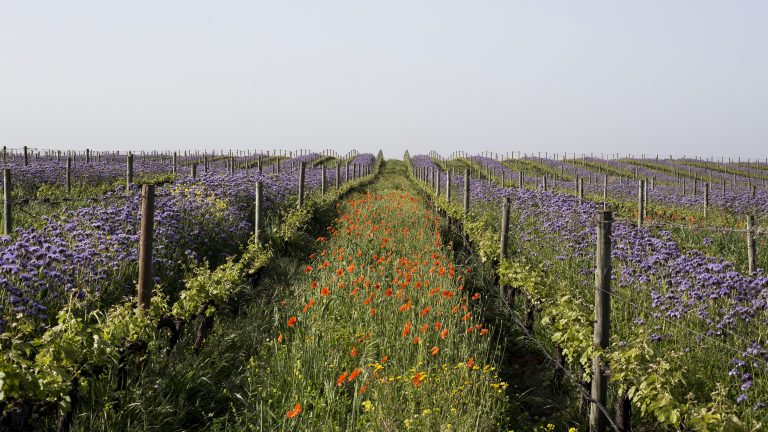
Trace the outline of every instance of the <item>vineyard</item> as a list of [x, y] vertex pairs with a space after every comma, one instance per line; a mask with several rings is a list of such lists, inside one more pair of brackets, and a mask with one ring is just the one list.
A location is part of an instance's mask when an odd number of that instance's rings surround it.
[[76, 152], [25, 148], [3, 150], [3, 232], [0, 243], [0, 431], [214, 430], [305, 431], [756, 431], [768, 429], [768, 252], [768, 161], [559, 154], [405, 154], [402, 160], [384, 160], [382, 153], [287, 151]]

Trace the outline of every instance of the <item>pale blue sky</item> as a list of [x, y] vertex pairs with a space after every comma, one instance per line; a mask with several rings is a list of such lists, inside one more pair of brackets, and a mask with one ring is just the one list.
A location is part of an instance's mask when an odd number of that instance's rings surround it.
[[764, 1], [351, 1], [78, 1], [0, 1], [0, 144], [15, 147], [120, 149], [221, 148], [259, 149], [290, 148], [384, 150], [387, 157], [399, 157], [407, 147], [413, 152], [462, 150], [657, 153], [768, 157], [768, 2]]

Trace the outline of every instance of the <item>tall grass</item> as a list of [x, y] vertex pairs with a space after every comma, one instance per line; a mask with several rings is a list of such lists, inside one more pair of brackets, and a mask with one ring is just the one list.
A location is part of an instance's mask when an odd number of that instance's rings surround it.
[[440, 234], [439, 217], [409, 190], [402, 164], [395, 164], [367, 194], [355, 197], [340, 205], [338, 218], [329, 228], [328, 235], [317, 240], [321, 252], [308, 255], [303, 274], [296, 278], [275, 312], [280, 324], [260, 351], [247, 361], [244, 399], [231, 415], [218, 420], [220, 430], [310, 431], [362, 430], [391, 431], [447, 431], [498, 430], [503, 422], [507, 407], [505, 384], [497, 375], [499, 358], [488, 330], [477, 317], [482, 315], [482, 295], [464, 288], [465, 277], [472, 269], [453, 265], [454, 252], [445, 246]]

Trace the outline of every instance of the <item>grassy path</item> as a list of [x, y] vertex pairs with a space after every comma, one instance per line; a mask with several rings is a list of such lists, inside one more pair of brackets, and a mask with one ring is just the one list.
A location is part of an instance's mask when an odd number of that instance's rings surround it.
[[508, 404], [504, 390], [507, 386], [495, 374], [499, 357], [481, 320], [481, 295], [464, 288], [464, 278], [472, 269], [454, 265], [454, 253], [441, 239], [439, 218], [419, 197], [405, 175], [405, 164], [389, 160], [380, 179], [364, 194], [354, 195], [338, 205], [338, 215], [325, 236], [317, 238], [317, 252], [307, 256], [303, 273], [295, 276], [275, 312], [276, 330], [257, 355], [250, 357], [244, 379], [243, 406], [233, 407], [233, 414], [218, 420], [218, 430], [325, 431], [369, 430], [378, 431], [471, 431], [500, 430]]

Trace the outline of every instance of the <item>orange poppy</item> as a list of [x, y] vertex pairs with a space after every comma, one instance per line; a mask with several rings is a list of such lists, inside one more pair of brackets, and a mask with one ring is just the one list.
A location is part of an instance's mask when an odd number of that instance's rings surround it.
[[349, 374], [348, 378], [348, 382], [352, 382], [361, 372], [361, 370], [362, 369], [358, 368], [353, 371], [353, 372]]
[[411, 326], [411, 322], [409, 321], [405, 326], [403, 331], [402, 332], [402, 336], [404, 337], [408, 335], [410, 331]]
[[434, 346], [430, 351], [430, 353], [432, 356], [436, 356], [439, 352], [439, 348], [436, 346]]
[[297, 322], [297, 318], [295, 317], [290, 317], [287, 322], [287, 324], [289, 327], [293, 327], [296, 323]]
[[293, 418], [300, 414], [302, 410], [302, 409], [301, 405], [297, 403], [294, 407], [294, 409], [287, 412], [287, 418]]
[[411, 380], [413, 385], [417, 387], [420, 386], [425, 379], [425, 374], [420, 372], [419, 372]]
[[342, 386], [345, 381], [347, 377], [347, 372], [345, 371], [338, 377], [337, 382], [337, 386]]

